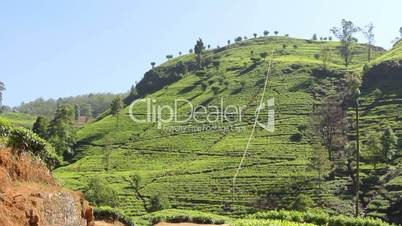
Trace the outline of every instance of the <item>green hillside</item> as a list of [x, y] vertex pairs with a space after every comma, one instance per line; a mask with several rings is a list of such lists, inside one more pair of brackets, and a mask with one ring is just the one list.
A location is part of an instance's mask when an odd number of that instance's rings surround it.
[[365, 199], [370, 216], [379, 216], [384, 217], [389, 212], [388, 217], [395, 222], [401, 223], [402, 210], [400, 208], [402, 204], [402, 122], [401, 118], [402, 100], [402, 42], [398, 42], [392, 49], [376, 59], [373, 63], [371, 69], [364, 74], [362, 86], [362, 93], [363, 95], [361, 107], [362, 114], [361, 114], [363, 134], [367, 135], [369, 131], [380, 131], [384, 130], [386, 126], [391, 126], [395, 132], [399, 140], [396, 154], [400, 158], [396, 158], [388, 168], [384, 166], [376, 169], [371, 166], [365, 167], [365, 178], [367, 182], [364, 189]]
[[[146, 74], [139, 86], [140, 90], [146, 97], [155, 99], [157, 104], [173, 105], [176, 98], [189, 100], [194, 105], [220, 105], [223, 97], [223, 108], [230, 105], [243, 106], [242, 122], [209, 124], [191, 121], [184, 124], [166, 123], [158, 130], [158, 123], [136, 123], [131, 120], [128, 106], [123, 111], [116, 125], [116, 117], [109, 116], [87, 125], [78, 132], [75, 161], [54, 171], [55, 175], [62, 184], [73, 189], [83, 190], [89, 178], [99, 174], [118, 190], [118, 208], [128, 215], [134, 217], [146, 214], [146, 207], [141, 197], [148, 201], [152, 195], [161, 194], [167, 197], [174, 208], [197, 210], [235, 216], [241, 214], [252, 213], [262, 208], [272, 209], [287, 208], [299, 194], [308, 194], [315, 200], [316, 204], [327, 209], [331, 213], [343, 213], [349, 215], [353, 213], [352, 194], [343, 191], [350, 183], [348, 176], [336, 176], [326, 180], [320, 194], [316, 181], [317, 173], [309, 168], [313, 142], [308, 134], [314, 104], [322, 97], [335, 90], [346, 70], [338, 53], [339, 43], [306, 40], [284, 37], [261, 37], [206, 51], [203, 55], [203, 60], [211, 63], [202, 69], [195, 69], [196, 54], [188, 54], [171, 59]], [[372, 105], [372, 93], [380, 83], [370, 83], [374, 68], [363, 77], [362, 104], [363, 132], [375, 127], [382, 128], [380, 122], [385, 116], [400, 135], [401, 121], [395, 110], [400, 108], [400, 86], [393, 82], [393, 89], [385, 89], [383, 93], [397, 102], [387, 99], [387, 103]], [[233, 188], [232, 182], [254, 123], [254, 113], [259, 104], [270, 60], [272, 60], [272, 67], [264, 100], [275, 97], [275, 132], [270, 132], [258, 126], [249, 146], [249, 150]], [[349, 70], [360, 72], [366, 63], [367, 55], [366, 45], [354, 44], [355, 55]], [[400, 195], [400, 176], [392, 177], [382, 174], [386, 179], [385, 187]], [[143, 178], [139, 196], [130, 182], [130, 177], [139, 173]], [[323, 70], [321, 52], [324, 46], [329, 48], [330, 54], [327, 70]], [[145, 119], [147, 104], [141, 103], [132, 108], [138, 117]], [[187, 104], [180, 104], [178, 108], [179, 117], [186, 117], [190, 111]], [[105, 150], [111, 150], [109, 171], [105, 161]], [[372, 169], [371, 164], [362, 163], [367, 176]], [[380, 48], [376, 48], [373, 56], [381, 58], [383, 52]], [[383, 213], [383, 209], [368, 207], [368, 212]], [[224, 129], [210, 130], [196, 129], [214, 126]], [[268, 116], [266, 111], [260, 115], [262, 121], [266, 122]], [[393, 81], [401, 81], [399, 68]], [[379, 180], [376, 186], [384, 189], [384, 184]], [[265, 60], [259, 55], [266, 51], [268, 55]], [[365, 189], [368, 195], [373, 190], [371, 186]], [[189, 70], [179, 70], [184, 63]], [[372, 198], [368, 202], [374, 204]], [[274, 51], [271, 59], [270, 52]]]
[[399, 41], [399, 42], [395, 44], [393, 48], [389, 51], [388, 51], [379, 57], [375, 59], [373, 63], [378, 64], [382, 62], [389, 61], [398, 61], [402, 59], [402, 41]]
[[31, 129], [36, 119], [36, 117], [32, 115], [21, 113], [9, 112], [11, 113], [6, 113], [0, 114], [0, 119], [4, 119], [9, 121], [14, 125], [18, 127], [22, 127], [26, 128]]

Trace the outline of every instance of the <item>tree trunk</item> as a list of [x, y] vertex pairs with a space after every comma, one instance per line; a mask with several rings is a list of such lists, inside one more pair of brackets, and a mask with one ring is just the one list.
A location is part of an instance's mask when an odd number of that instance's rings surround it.
[[360, 180], [359, 169], [360, 159], [360, 155], [359, 150], [360, 152], [359, 139], [359, 114], [358, 103], [356, 103], [355, 112], [356, 110], [356, 202], [355, 206], [356, 210], [355, 216], [358, 217], [359, 215], [359, 200]]

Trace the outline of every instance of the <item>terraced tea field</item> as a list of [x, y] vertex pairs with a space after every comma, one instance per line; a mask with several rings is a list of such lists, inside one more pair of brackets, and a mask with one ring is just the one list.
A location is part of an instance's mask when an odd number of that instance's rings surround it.
[[[351, 196], [335, 196], [336, 191], [349, 183], [347, 178], [336, 178], [323, 184], [323, 192], [318, 194], [315, 179], [318, 175], [308, 168], [312, 150], [310, 137], [303, 135], [300, 140], [291, 138], [305, 127], [309, 129], [313, 105], [316, 101], [313, 90], [314, 83], [333, 84], [342, 76], [332, 74], [324, 75], [317, 73], [323, 62], [315, 57], [324, 45], [330, 49], [331, 55], [328, 68], [332, 71], [341, 71], [343, 62], [338, 53], [339, 42], [325, 42], [279, 37], [262, 37], [241, 42], [218, 49], [208, 50], [203, 56], [204, 60], [219, 61], [219, 66], [209, 66], [201, 71], [188, 70], [179, 80], [143, 97], [154, 99], [156, 104], [174, 106], [175, 100], [179, 98], [191, 101], [192, 105], [213, 105], [226, 107], [230, 105], [243, 106], [242, 120], [234, 122], [198, 123], [193, 120], [183, 123], [165, 122], [159, 130], [158, 122], [138, 123], [131, 121], [128, 106], [122, 111], [118, 124], [115, 117], [108, 116], [87, 125], [78, 132], [79, 140], [75, 150], [77, 154], [73, 163], [57, 169], [54, 174], [64, 186], [74, 189], [81, 190], [85, 188], [88, 178], [98, 175], [103, 177], [118, 190], [119, 200], [117, 207], [130, 216], [140, 216], [147, 213], [142, 200], [138, 198], [130, 182], [130, 177], [139, 173], [144, 179], [140, 191], [145, 198], [160, 193], [168, 197], [172, 207], [234, 215], [249, 213], [260, 208], [260, 204], [267, 196], [275, 208], [287, 207], [297, 195], [302, 193], [311, 195], [314, 199], [340, 206], [347, 212], [352, 212]], [[269, 53], [274, 50], [273, 69], [269, 77], [265, 101], [270, 98], [275, 98], [275, 132], [270, 132], [258, 126], [234, 188], [232, 181], [245, 147], [253, 125], [255, 112], [258, 106], [270, 57], [255, 62], [250, 58], [257, 57], [263, 52]], [[350, 70], [360, 71], [367, 58], [365, 45], [355, 44], [356, 55]], [[371, 109], [364, 119], [364, 130], [368, 129], [380, 120], [383, 104]], [[189, 54], [171, 59], [157, 68], [168, 70], [175, 67], [177, 63], [195, 61], [195, 54]], [[137, 118], [146, 119], [147, 103], [139, 103], [134, 106], [133, 110]], [[176, 109], [180, 118], [189, 116], [189, 105], [181, 102]], [[109, 173], [105, 171], [104, 149], [112, 150]], [[385, 111], [392, 111], [387, 116], [393, 119], [397, 105], [387, 105]], [[266, 123], [268, 118], [267, 111], [262, 111], [259, 120]], [[401, 125], [400, 120], [392, 120], [399, 132]], [[198, 129], [215, 126], [222, 129], [214, 130]], [[377, 49], [373, 55], [378, 56], [384, 51]], [[371, 94], [367, 92], [367, 102]], [[239, 225], [249, 225], [240, 221]]]

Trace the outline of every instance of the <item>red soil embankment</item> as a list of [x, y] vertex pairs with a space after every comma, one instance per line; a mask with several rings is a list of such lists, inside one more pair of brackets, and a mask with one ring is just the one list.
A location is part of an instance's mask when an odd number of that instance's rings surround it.
[[68, 190], [63, 188], [56, 183], [50, 172], [42, 162], [23, 152], [18, 154], [12, 150], [0, 147], [0, 225], [15, 226], [27, 225], [32, 226], [90, 226], [94, 225], [92, 211], [92, 209], [81, 193]]

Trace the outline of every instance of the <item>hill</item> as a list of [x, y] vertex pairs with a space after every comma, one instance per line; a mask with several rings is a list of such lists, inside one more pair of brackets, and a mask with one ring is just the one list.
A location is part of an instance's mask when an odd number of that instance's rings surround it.
[[[242, 106], [241, 120], [230, 122], [198, 123], [194, 120], [183, 123], [154, 121], [149, 123], [136, 123], [131, 120], [128, 106], [124, 109], [118, 120], [110, 115], [87, 125], [78, 132], [79, 140], [75, 148], [77, 154], [73, 163], [55, 170], [54, 174], [62, 184], [70, 188], [81, 190], [85, 188], [88, 179], [96, 175], [102, 176], [119, 191], [119, 208], [125, 213], [134, 217], [144, 215], [147, 211], [149, 198], [156, 194], [167, 197], [172, 207], [204, 211], [234, 216], [253, 212], [262, 209], [288, 208], [299, 194], [306, 194], [312, 197], [317, 205], [332, 213], [352, 214], [353, 210], [353, 194], [349, 192], [350, 180], [345, 174], [327, 178], [319, 191], [317, 184], [317, 173], [309, 168], [313, 141], [309, 135], [314, 105], [326, 96], [341, 87], [344, 75], [349, 71], [360, 72], [367, 60], [366, 45], [354, 44], [355, 57], [348, 70], [343, 67], [343, 60], [339, 56], [339, 43], [307, 40], [285, 37], [258, 37], [216, 49], [206, 50], [202, 57], [205, 63], [204, 69], [198, 69], [196, 54], [188, 54], [174, 58], [147, 72], [137, 87], [140, 97], [153, 99], [153, 104], [174, 106], [176, 98], [188, 100], [195, 106], [216, 105], [219, 110], [231, 106]], [[275, 108], [275, 132], [270, 132], [262, 126], [257, 127], [234, 186], [232, 181], [240, 162], [254, 124], [254, 114], [259, 105], [267, 73], [268, 83], [264, 101], [274, 97]], [[138, 103], [133, 109], [135, 116], [146, 119], [147, 103]], [[189, 115], [189, 105], [182, 102], [177, 109], [180, 120]], [[323, 57], [321, 53], [325, 46], [329, 51], [327, 69], [323, 70]], [[142, 184], [137, 189], [131, 182], [134, 175], [142, 176]], [[266, 123], [269, 112], [263, 110], [260, 121]], [[384, 51], [380, 48], [375, 48], [374, 57], [380, 56]], [[369, 100], [370, 92], [365, 91], [362, 98]], [[371, 112], [371, 116], [382, 117], [376, 112]], [[363, 162], [367, 168], [372, 166]], [[399, 127], [401, 122], [394, 121]], [[370, 122], [375, 124], [377, 119]]]
[[396, 155], [398, 156], [392, 163], [390, 167], [386, 167], [374, 169], [371, 165], [364, 168], [365, 173], [364, 178], [366, 182], [364, 186], [365, 201], [371, 216], [378, 216], [391, 219], [393, 222], [402, 223], [402, 211], [401, 207], [402, 199], [402, 130], [401, 116], [402, 102], [402, 42], [398, 42], [392, 49], [376, 59], [372, 63], [369, 70], [364, 74], [362, 86], [362, 95], [361, 114], [363, 134], [367, 135], [369, 131], [380, 131], [384, 130], [386, 126], [391, 126], [395, 132], [399, 140]]

